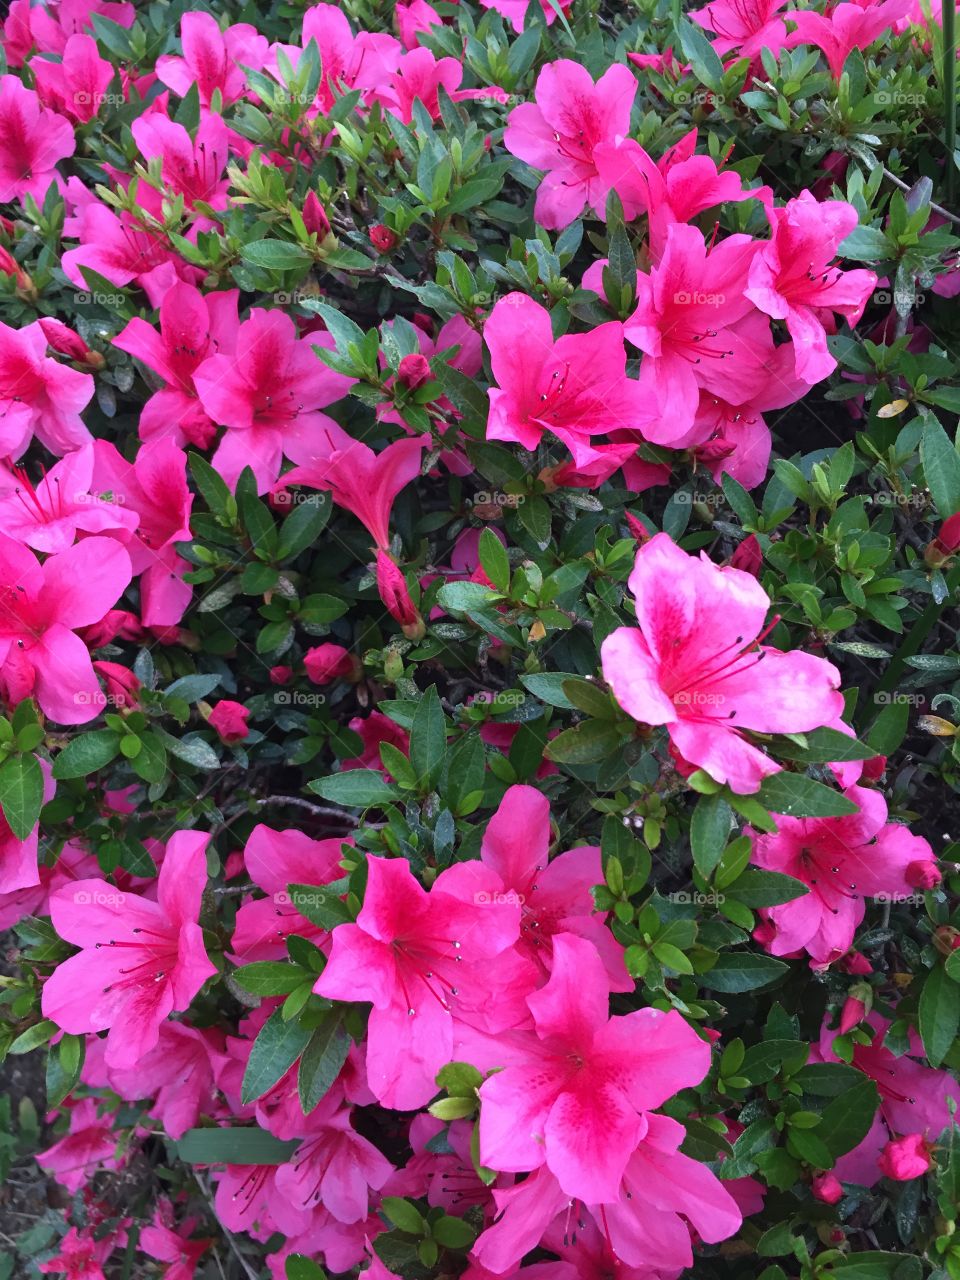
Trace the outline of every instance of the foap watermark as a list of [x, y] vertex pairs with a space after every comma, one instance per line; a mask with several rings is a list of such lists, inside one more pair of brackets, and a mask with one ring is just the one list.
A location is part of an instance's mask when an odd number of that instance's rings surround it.
[[525, 494], [512, 494], [501, 491], [483, 491], [478, 493], [471, 499], [467, 499], [467, 505], [476, 506], [492, 506], [516, 508], [525, 502]]
[[76, 302], [81, 305], [89, 304], [108, 307], [115, 307], [120, 305], [126, 300], [123, 293], [107, 293], [80, 291], [75, 296]]
[[327, 901], [327, 895], [318, 891], [311, 891], [295, 890], [294, 892], [280, 891], [273, 894], [273, 902], [277, 907], [290, 906], [297, 910], [308, 909], [324, 905]]
[[674, 293], [673, 298], [674, 305], [685, 306], [705, 306], [718, 307], [724, 305], [726, 300], [725, 294], [698, 290], [687, 291], [681, 290]]
[[922, 106], [926, 104], [928, 95], [924, 92], [907, 93], [899, 91], [878, 90], [874, 95], [875, 100], [879, 105], [914, 106]]
[[506, 891], [480, 891], [474, 894], [473, 903], [478, 906], [495, 905], [511, 905], [522, 906], [526, 901], [525, 896], [512, 890]]
[[307, 707], [312, 709], [324, 706], [327, 701], [326, 694], [293, 690], [279, 689], [274, 692], [273, 699], [275, 705], [285, 707]]
[[315, 297], [316, 295], [307, 291], [297, 290], [290, 291], [277, 291], [272, 296], [274, 305], [281, 306], [298, 305], [304, 301]]
[[876, 691], [873, 696], [874, 703], [879, 706], [896, 705], [903, 705], [918, 707], [924, 704], [926, 700], [926, 695], [919, 693], [905, 693], [894, 691]]
[[673, 100], [679, 105], [700, 106], [717, 104], [721, 105], [726, 102], [726, 96], [703, 89], [691, 94], [684, 91], [678, 92]]
[[693, 493], [682, 490], [677, 490], [671, 500], [678, 505], [693, 505], [720, 508], [726, 504], [726, 496], [722, 493]]
[[721, 706], [726, 700], [725, 695], [715, 692], [707, 692], [696, 690], [682, 690], [673, 695], [673, 702], [675, 706], [697, 707], [706, 706]]
[[94, 105], [98, 111], [101, 106], [123, 106], [125, 99], [122, 93], [108, 93], [80, 90], [73, 95], [73, 102], [76, 107], [84, 107]]
[[921, 906], [925, 905], [925, 898], [923, 894], [918, 892], [910, 894], [895, 894], [879, 893], [873, 896], [875, 902], [883, 904]]
[[99, 890], [76, 890], [73, 896], [74, 904], [78, 906], [117, 907], [123, 907], [128, 896], [119, 890], [107, 892]]
[[328, 500], [327, 495], [322, 492], [301, 492], [288, 489], [280, 489], [271, 495], [271, 504], [278, 508], [304, 505], [321, 506]]
[[473, 705], [482, 704], [489, 705], [493, 710], [506, 709], [511, 709], [521, 705], [526, 701], [526, 696], [523, 692], [514, 690], [492, 691], [486, 690], [478, 693], [473, 699]]
[[923, 305], [926, 300], [926, 294], [920, 291], [899, 289], [882, 289], [874, 291], [870, 298], [876, 305], [893, 305], [899, 310], [919, 307]]
[[891, 492], [881, 492], [871, 496], [869, 500], [874, 505], [919, 509], [924, 508], [928, 505], [928, 498], [921, 494], [906, 494]]
[[725, 900], [725, 895], [716, 891], [706, 892], [691, 890], [673, 892], [666, 895], [669, 901], [682, 905], [699, 905], [718, 906], [723, 904]]

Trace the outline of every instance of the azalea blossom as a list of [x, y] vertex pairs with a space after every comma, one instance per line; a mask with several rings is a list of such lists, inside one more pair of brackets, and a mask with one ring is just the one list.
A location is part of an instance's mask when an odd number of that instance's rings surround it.
[[70, 1108], [69, 1132], [44, 1151], [38, 1153], [37, 1160], [68, 1192], [75, 1193], [88, 1184], [99, 1169], [118, 1169], [117, 1152], [120, 1136], [115, 1129], [116, 1117], [108, 1111], [100, 1115], [97, 1099], [85, 1097]]
[[911, 0], [882, 0], [878, 3], [862, 4], [843, 0], [824, 14], [809, 10], [790, 11], [789, 18], [796, 28], [786, 38], [785, 47], [790, 48], [800, 45], [811, 44], [822, 49], [834, 78], [839, 80], [848, 55], [855, 49], [865, 49], [889, 28], [901, 20], [911, 10]]
[[631, 110], [638, 86], [635, 77], [627, 67], [614, 63], [596, 83], [580, 63], [566, 59], [545, 65], [538, 76], [534, 102], [522, 103], [511, 112], [503, 140], [508, 151], [546, 174], [537, 191], [534, 215], [540, 225], [556, 231], [568, 225], [587, 208], [604, 218], [609, 184], [598, 170], [595, 153], [602, 144], [617, 143], [629, 132]]
[[94, 467], [94, 447], [92, 442], [68, 454], [50, 469], [35, 486], [21, 468], [9, 472], [9, 481], [0, 470], [0, 526], [11, 538], [44, 553], [59, 553], [70, 547], [81, 530], [85, 533], [110, 533], [125, 542], [137, 527], [139, 518], [136, 512], [91, 493]]
[[211, 1110], [214, 1097], [214, 1068], [222, 1053], [222, 1037], [216, 1032], [201, 1029], [185, 1023], [168, 1021], [161, 1024], [156, 1046], [141, 1056], [132, 1068], [108, 1068], [107, 1076], [110, 1086], [120, 1097], [131, 1101], [150, 1099], [149, 1113], [156, 1118], [170, 1138], [179, 1139], [189, 1129], [197, 1125], [200, 1115]]
[[843, 710], [839, 671], [826, 660], [798, 651], [784, 652], [762, 644], [769, 599], [753, 575], [685, 554], [667, 534], [658, 534], [640, 548], [628, 584], [635, 601], [638, 627], [619, 627], [604, 640], [601, 649], [603, 674], [621, 707], [641, 723], [666, 725], [673, 745], [685, 759], [742, 794], [756, 791], [765, 777], [780, 767], [742, 735], [744, 730], [766, 733], [803, 733], [838, 719]]
[[160, 112], [147, 112], [133, 121], [131, 131], [145, 161], [160, 159], [164, 195], [183, 195], [187, 210], [194, 211], [197, 202], [203, 202], [215, 209], [227, 208], [226, 194], [230, 182], [223, 176], [229, 155], [229, 133], [223, 119], [215, 113], [203, 112], [194, 138], [183, 125], [170, 120]]
[[48, 340], [39, 320], [16, 330], [0, 322], [0, 455], [19, 459], [35, 435], [54, 455], [61, 456], [92, 439], [80, 415], [93, 396], [94, 380], [90, 374], [75, 370], [47, 355]]
[[496, 387], [488, 392], [490, 403], [487, 439], [514, 441], [531, 450], [537, 447], [545, 431], [551, 432], [569, 448], [578, 467], [591, 464], [599, 452], [590, 437], [619, 427], [645, 431], [651, 418], [649, 397], [636, 381], [627, 377], [623, 326], [616, 321], [600, 325], [588, 333], [553, 338], [549, 312], [524, 294], [512, 293], [499, 300], [484, 325], [484, 340], [489, 350]]
[[314, 334], [298, 339], [293, 319], [281, 311], [254, 308], [249, 319], [238, 328], [234, 352], [211, 355], [193, 371], [193, 383], [203, 408], [211, 420], [227, 427], [212, 463], [232, 488], [246, 465], [252, 467], [261, 494], [277, 481], [283, 455], [303, 463], [322, 447], [324, 433], [337, 425], [320, 411], [343, 396], [353, 381], [329, 368], [316, 356], [313, 346], [334, 347], [329, 334]]
[[762, 246], [751, 262], [745, 296], [767, 315], [784, 321], [794, 343], [797, 375], [812, 384], [824, 379], [836, 368], [836, 361], [827, 348], [823, 314], [840, 314], [852, 324], [858, 321], [878, 280], [874, 272], [861, 269], [844, 271], [832, 264], [840, 244], [859, 222], [857, 211], [844, 201], [818, 201], [808, 190], [782, 208], [767, 208], [774, 237]]
[[67, 119], [53, 111], [41, 106], [37, 94], [25, 86], [16, 75], [0, 76], [0, 203], [21, 199], [30, 194], [41, 206], [50, 184], [59, 181], [55, 165], [75, 152], [75, 141], [72, 127]]
[[[782, 12], [788, 0], [713, 0], [704, 7], [690, 11], [690, 19], [717, 37], [712, 42], [715, 51], [721, 56], [733, 52], [742, 57], [758, 60], [761, 49], [768, 48], [776, 55], [785, 47], [789, 47], [786, 26]], [[789, 18], [794, 21], [794, 11], [790, 11]]]
[[369, 877], [364, 903], [356, 922], [339, 925], [333, 932], [330, 959], [314, 988], [320, 995], [335, 999], [372, 1002], [368, 1031], [367, 1070], [370, 1087], [382, 1105], [404, 1110], [422, 1106], [435, 1094], [435, 1073], [453, 1058], [454, 1018], [479, 1018], [485, 1008], [488, 1025], [510, 1025], [515, 1011], [506, 996], [518, 973], [517, 965], [501, 961], [519, 937], [519, 905], [513, 900], [498, 901], [498, 879], [476, 862], [455, 864], [437, 876], [429, 893], [416, 882], [405, 859], [386, 859], [368, 856]]
[[158, 1043], [162, 1024], [172, 1011], [184, 1011], [205, 981], [217, 972], [206, 953], [199, 924], [200, 900], [207, 881], [206, 851], [209, 835], [190, 831], [175, 832], [168, 843], [157, 883], [157, 901], [121, 890], [101, 879], [79, 880], [52, 893], [49, 906], [55, 930], [64, 939], [82, 949], [60, 964], [43, 985], [42, 1012], [63, 1030], [79, 1035], [108, 1029], [106, 1060], [108, 1067], [130, 1069]]
[[[140, 415], [139, 434], [145, 440], [168, 433], [179, 446], [189, 442], [205, 449], [216, 435], [216, 425], [201, 405], [192, 375], [210, 355], [233, 353], [239, 328], [238, 305], [239, 289], [203, 294], [192, 285], [177, 280], [165, 293], [160, 305], [159, 332], [140, 317], [134, 317], [113, 340], [113, 345], [135, 357], [163, 379], [167, 385], [149, 398]], [[183, 21], [190, 17], [210, 17], [202, 14], [186, 14]]]
[[36, 84], [37, 92], [43, 105], [80, 124], [89, 122], [97, 115], [114, 72], [110, 63], [100, 56], [95, 39], [91, 35], [77, 34], [67, 38], [60, 63], [39, 56], [31, 60], [30, 65]]
[[126, 545], [130, 553], [133, 574], [139, 576], [141, 596], [141, 620], [146, 627], [167, 627], [179, 622], [192, 596], [193, 587], [182, 580], [189, 564], [176, 551], [176, 543], [191, 540], [190, 519], [193, 497], [188, 487], [186, 475], [187, 457], [170, 436], [163, 436], [142, 445], [133, 464], [127, 462], [112, 443], [98, 440], [94, 445], [94, 476], [91, 491], [137, 514], [138, 520], [134, 535]]
[[554, 937], [559, 934], [573, 934], [590, 940], [603, 961], [612, 990], [633, 990], [634, 984], [624, 965], [621, 948], [594, 907], [591, 888], [603, 882], [599, 847], [578, 846], [549, 859], [551, 837], [549, 800], [533, 786], [518, 785], [508, 788], [496, 812], [487, 823], [481, 847], [480, 860], [500, 877], [506, 891], [516, 896], [521, 906], [520, 950], [548, 973], [552, 967]]
[[193, 84], [197, 86], [201, 107], [210, 108], [214, 93], [219, 91], [224, 108], [246, 94], [245, 66], [257, 71], [262, 70], [268, 56], [269, 42], [248, 23], [233, 23], [223, 32], [212, 14], [202, 11], [183, 13], [180, 22], [180, 34], [183, 56], [164, 54], [157, 59], [156, 72], [159, 79], [181, 97], [185, 97]]
[[105, 704], [86, 645], [75, 633], [77, 629], [97, 623], [120, 596], [131, 580], [130, 558], [125, 549], [111, 538], [91, 537], [47, 559], [41, 564], [29, 549], [0, 532], [0, 599], [0, 680], [11, 703], [33, 694], [45, 714], [62, 724], [83, 724], [96, 717]]
[[856, 813], [838, 817], [799, 819], [776, 815], [777, 832], [766, 834], [751, 833], [754, 863], [762, 868], [786, 874], [808, 886], [808, 893], [778, 906], [761, 909], [761, 914], [773, 929], [773, 936], [764, 944], [772, 955], [789, 955], [804, 949], [816, 964], [829, 964], [849, 949], [865, 913], [865, 899], [880, 896], [893, 900], [914, 892], [906, 871], [914, 863], [934, 863], [929, 843], [900, 824], [887, 822], [887, 805], [879, 791], [851, 785], [843, 795], [858, 807]]
[[514, 1173], [547, 1166], [566, 1196], [592, 1203], [616, 1203], [628, 1162], [649, 1129], [647, 1114], [681, 1089], [699, 1083], [709, 1068], [710, 1050], [678, 1013], [647, 1008], [611, 1019], [608, 1009], [610, 983], [597, 951], [589, 941], [571, 934], [557, 934], [553, 940], [553, 966], [547, 984], [526, 998], [537, 1032], [505, 1038], [498, 1050], [506, 1066], [489, 1077], [480, 1088], [480, 1158], [487, 1167]]
[[139, 1251], [148, 1257], [169, 1264], [164, 1274], [166, 1280], [193, 1280], [198, 1261], [214, 1241], [208, 1239], [191, 1239], [192, 1232], [198, 1224], [198, 1219], [192, 1217], [184, 1219], [177, 1227], [174, 1221], [173, 1207], [170, 1201], [164, 1197], [159, 1197], [152, 1221], [141, 1229], [138, 1244]]

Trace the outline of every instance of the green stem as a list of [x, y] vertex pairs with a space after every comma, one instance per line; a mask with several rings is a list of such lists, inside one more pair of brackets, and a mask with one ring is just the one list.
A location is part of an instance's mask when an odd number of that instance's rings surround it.
[[946, 190], [947, 200], [951, 203], [954, 197], [956, 168], [954, 156], [956, 140], [956, 0], [942, 0], [943, 61], [943, 85], [945, 112]]

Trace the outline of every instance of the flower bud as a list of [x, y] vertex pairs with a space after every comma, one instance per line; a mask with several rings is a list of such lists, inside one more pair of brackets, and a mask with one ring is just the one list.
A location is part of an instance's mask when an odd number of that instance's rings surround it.
[[331, 226], [326, 213], [316, 193], [311, 190], [307, 195], [303, 205], [302, 214], [304, 225], [308, 233], [317, 235], [321, 241], [331, 232]]
[[762, 562], [762, 552], [756, 535], [751, 534], [739, 544], [730, 561], [730, 566], [747, 573], [755, 578], [759, 578]]
[[221, 700], [207, 713], [206, 720], [216, 731], [223, 742], [230, 744], [241, 741], [249, 735], [248, 719], [250, 712], [243, 704], [229, 700]]
[[652, 535], [638, 518], [628, 511], [624, 511], [624, 516], [630, 532], [638, 544], [642, 546]]
[[960, 549], [960, 512], [947, 518], [942, 524], [939, 533], [925, 549], [924, 557], [928, 565], [932, 567], [940, 567]]
[[425, 633], [425, 626], [422, 618], [413, 602], [404, 576], [400, 568], [382, 548], [377, 548], [376, 572], [378, 589], [381, 599], [390, 615], [399, 623], [405, 635], [411, 639], [421, 639]]
[[811, 1189], [814, 1198], [824, 1203], [832, 1205], [837, 1203], [844, 1196], [843, 1188], [839, 1180], [834, 1173], [827, 1171], [816, 1174], [812, 1180]]
[[912, 888], [925, 891], [935, 887], [942, 881], [942, 874], [933, 860], [915, 860], [909, 863], [905, 870], [905, 878]]
[[97, 673], [103, 678], [106, 688], [105, 692], [109, 702], [119, 708], [136, 709], [139, 705], [137, 696], [143, 685], [130, 669], [120, 664], [107, 661], [95, 661], [92, 665]]
[[327, 642], [308, 650], [304, 657], [304, 664], [307, 676], [314, 683], [321, 685], [329, 683], [336, 679], [341, 678], [356, 680], [360, 674], [360, 664], [357, 658], [341, 645]]
[[426, 357], [419, 353], [412, 353], [403, 357], [398, 365], [397, 379], [402, 385], [410, 390], [415, 390], [429, 381], [432, 376], [430, 365]]
[[44, 317], [39, 320], [40, 326], [49, 345], [52, 349], [76, 362], [85, 364], [92, 368], [98, 369], [103, 367], [105, 363], [103, 355], [88, 348], [80, 335], [67, 325], [54, 318]]
[[288, 666], [279, 665], [270, 668], [268, 675], [271, 683], [275, 685], [285, 685], [293, 678], [293, 669]]
[[932, 1166], [931, 1149], [921, 1133], [914, 1133], [888, 1142], [881, 1153], [878, 1162], [881, 1170], [886, 1177], [899, 1181], [908, 1181], [924, 1175]]
[[369, 234], [370, 242], [379, 253], [384, 254], [393, 249], [398, 244], [398, 237], [391, 229], [382, 224], [376, 224], [371, 229]]

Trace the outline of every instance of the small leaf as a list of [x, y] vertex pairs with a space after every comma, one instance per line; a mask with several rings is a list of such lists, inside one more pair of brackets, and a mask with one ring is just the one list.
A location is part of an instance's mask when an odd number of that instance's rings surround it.
[[311, 1036], [311, 1029], [303, 1027], [297, 1020], [284, 1021], [282, 1011], [278, 1009], [272, 1014], [259, 1033], [253, 1045], [243, 1078], [241, 1090], [241, 1101], [245, 1104], [255, 1101], [276, 1084], [290, 1067], [301, 1055]]

